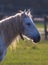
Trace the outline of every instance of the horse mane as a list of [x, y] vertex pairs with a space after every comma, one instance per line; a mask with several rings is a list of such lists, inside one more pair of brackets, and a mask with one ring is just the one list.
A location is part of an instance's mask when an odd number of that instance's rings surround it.
[[10, 19], [17, 17], [18, 15], [21, 16], [21, 13], [17, 13], [17, 14], [7, 17], [1, 20], [0, 19], [0, 23], [1, 23]]
[[0, 19], [0, 23], [1, 23], [10, 19], [14, 18], [18, 16], [22, 16], [20, 15], [25, 13], [27, 16], [32, 17], [30, 9], [29, 8], [27, 12], [26, 9], [24, 11], [20, 10], [19, 9], [19, 13], [16, 14], [5, 18], [1, 20]]

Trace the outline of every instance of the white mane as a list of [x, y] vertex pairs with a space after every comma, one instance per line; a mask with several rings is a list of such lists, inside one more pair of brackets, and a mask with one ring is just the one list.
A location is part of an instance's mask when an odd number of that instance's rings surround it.
[[21, 15], [21, 13], [18, 13], [12, 16], [10, 16], [6, 18], [1, 20], [0, 23], [1, 23], [8, 20], [13, 18], [19, 15], [20, 17]]

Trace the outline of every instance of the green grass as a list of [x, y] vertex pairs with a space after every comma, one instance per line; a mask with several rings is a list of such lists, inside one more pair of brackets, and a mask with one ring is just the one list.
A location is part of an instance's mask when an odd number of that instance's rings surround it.
[[7, 57], [3, 60], [4, 61], [0, 63], [0, 65], [48, 65], [48, 41], [43, 40], [45, 41], [39, 41], [41, 42], [36, 45], [32, 44], [32, 42], [30, 41], [24, 40], [24, 43], [21, 39], [20, 41], [21, 42], [17, 44], [17, 46], [16, 51], [12, 51], [12, 53], [9, 48], [6, 56]]

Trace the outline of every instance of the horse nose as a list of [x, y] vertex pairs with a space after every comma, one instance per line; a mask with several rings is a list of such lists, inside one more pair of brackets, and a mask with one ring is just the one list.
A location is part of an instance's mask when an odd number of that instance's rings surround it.
[[35, 37], [34, 40], [35, 43], [39, 42], [41, 37], [39, 36], [41, 35], [39, 35]]

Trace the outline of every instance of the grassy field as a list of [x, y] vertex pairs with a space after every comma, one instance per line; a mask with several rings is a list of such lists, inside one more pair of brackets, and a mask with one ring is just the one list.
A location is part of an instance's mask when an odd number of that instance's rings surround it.
[[7, 57], [3, 60], [4, 61], [0, 63], [0, 65], [48, 65], [48, 41], [39, 41], [41, 42], [36, 45], [32, 44], [32, 42], [30, 41], [24, 40], [24, 43], [21, 39], [20, 41], [21, 42], [17, 44], [17, 46], [16, 50], [12, 51], [11, 52], [9, 48], [6, 56]]

